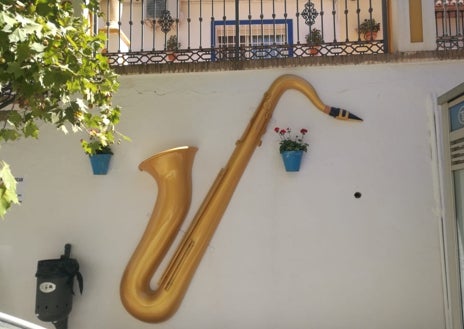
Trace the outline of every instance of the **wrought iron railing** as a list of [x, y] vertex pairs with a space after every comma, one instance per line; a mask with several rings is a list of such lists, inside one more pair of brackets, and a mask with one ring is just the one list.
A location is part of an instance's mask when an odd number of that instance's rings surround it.
[[386, 0], [101, 0], [100, 6], [104, 16], [94, 19], [95, 30], [107, 34], [106, 54], [113, 66], [124, 65], [183, 62], [245, 61], [260, 59], [318, 56], [330, 56], [384, 53], [388, 49], [386, 31], [388, 32]]
[[464, 49], [464, 0], [434, 0], [435, 4], [436, 36], [437, 34], [437, 50]]

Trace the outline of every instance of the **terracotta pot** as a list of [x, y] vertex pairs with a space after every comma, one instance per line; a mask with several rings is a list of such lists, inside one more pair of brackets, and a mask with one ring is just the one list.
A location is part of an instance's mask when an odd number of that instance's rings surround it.
[[313, 56], [318, 55], [320, 47], [311, 47], [310, 49], [309, 47], [309, 52], [311, 56]]
[[377, 33], [379, 32], [368, 32], [364, 33], [364, 39], [365, 41], [376, 40], [377, 36]]
[[176, 58], [176, 54], [172, 52], [168, 52], [170, 53], [166, 53], [166, 60], [170, 62], [174, 61]]

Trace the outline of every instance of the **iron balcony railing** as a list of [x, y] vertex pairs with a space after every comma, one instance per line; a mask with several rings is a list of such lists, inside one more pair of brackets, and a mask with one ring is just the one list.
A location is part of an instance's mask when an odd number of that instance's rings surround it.
[[329, 56], [385, 53], [388, 48], [386, 34], [388, 30], [386, 0], [101, 0], [100, 5], [103, 16], [93, 18], [95, 32], [105, 33], [107, 37], [106, 52], [112, 66], [125, 65], [182, 62], [243, 61], [260, 59], [316, 56]]
[[460, 49], [464, 49], [464, 0], [434, 0], [435, 6], [436, 36], [437, 34], [437, 50]]

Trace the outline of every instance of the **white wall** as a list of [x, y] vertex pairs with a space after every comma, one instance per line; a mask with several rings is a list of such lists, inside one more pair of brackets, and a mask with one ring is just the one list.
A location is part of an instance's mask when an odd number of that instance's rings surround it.
[[[69, 323], [69, 329], [126, 328], [226, 329], [231, 328], [260, 329], [340, 328], [347, 329], [377, 328], [444, 329], [444, 314], [439, 223], [440, 204], [437, 199], [433, 115], [436, 97], [462, 82], [463, 62], [442, 62], [295, 68], [257, 71], [121, 76], [121, 89], [114, 100], [124, 108], [120, 129], [132, 138], [132, 142], [117, 145], [109, 176], [92, 176], [87, 157], [79, 149], [79, 135], [63, 136], [52, 129], [45, 129], [39, 141], [29, 140], [3, 146], [1, 156], [11, 164], [17, 176], [24, 177], [22, 206], [13, 208], [0, 226], [0, 310], [39, 323], [34, 314], [36, 265], [38, 260], [59, 257], [66, 242], [73, 244], [72, 256], [78, 259], [84, 279], [84, 295], [76, 295]], [[340, 122], [322, 114], [301, 94], [290, 90], [281, 98], [263, 140], [247, 168], [180, 309], [170, 321], [156, 325], [140, 322], [126, 312], [119, 299], [119, 282], [127, 262], [150, 216], [156, 195], [156, 184], [148, 174], [137, 170], [138, 163], [157, 152], [180, 145], [199, 146], [193, 171], [193, 200], [188, 222], [196, 211], [221, 166], [225, 164], [265, 91], [275, 78], [284, 73], [295, 73], [309, 80], [327, 105], [347, 108], [364, 119], [363, 123]], [[310, 149], [299, 173], [285, 173], [278, 152], [278, 139], [273, 130], [274, 126], [310, 129]], [[362, 198], [354, 198], [354, 192], [362, 192]]]

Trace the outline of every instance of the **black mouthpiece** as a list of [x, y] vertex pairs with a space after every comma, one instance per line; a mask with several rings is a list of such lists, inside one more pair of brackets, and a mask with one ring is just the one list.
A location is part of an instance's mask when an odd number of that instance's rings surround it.
[[337, 108], [333, 107], [331, 107], [330, 110], [329, 115], [337, 119], [342, 120], [350, 120], [363, 121], [362, 119], [355, 115], [344, 109]]

